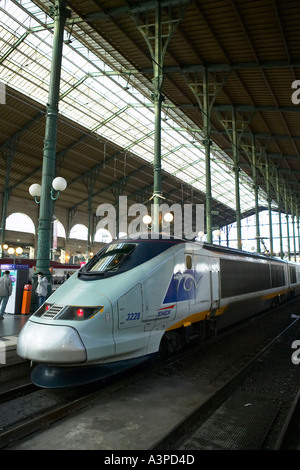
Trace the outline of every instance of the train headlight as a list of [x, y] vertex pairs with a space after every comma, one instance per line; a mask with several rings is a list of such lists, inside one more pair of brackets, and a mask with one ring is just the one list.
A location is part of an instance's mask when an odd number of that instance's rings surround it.
[[49, 319], [62, 320], [75, 320], [80, 321], [88, 319], [93, 317], [98, 313], [102, 313], [104, 310], [104, 306], [63, 306], [56, 304], [52, 304], [44, 303], [33, 315]]
[[80, 318], [84, 316], [84, 309], [80, 308], [78, 308], [76, 312], [77, 316]]
[[83, 306], [67, 306], [61, 314], [60, 314], [58, 319], [78, 320], [80, 321], [85, 320], [94, 316], [98, 313], [103, 311], [105, 307], [101, 306], [93, 306], [89, 307]]

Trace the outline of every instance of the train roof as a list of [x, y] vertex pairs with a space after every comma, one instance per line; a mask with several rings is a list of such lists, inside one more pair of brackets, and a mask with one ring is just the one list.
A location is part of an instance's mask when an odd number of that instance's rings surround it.
[[252, 257], [257, 259], [270, 260], [278, 262], [286, 263], [286, 261], [278, 258], [272, 257], [267, 255], [254, 252], [250, 252], [233, 248], [219, 245], [204, 243], [203, 245], [204, 249], [208, 250], [209, 251], [214, 251], [219, 253], [223, 253], [232, 255], [248, 257]]
[[[147, 243], [154, 242], [164, 242], [169, 243], [172, 245], [183, 243], [195, 243], [200, 244], [208, 251], [227, 254], [228, 255], [250, 257], [262, 260], [271, 260], [276, 262], [287, 263], [287, 261], [278, 258], [273, 257], [263, 254], [251, 252], [246, 251], [230, 247], [226, 247], [222, 245], [210, 244], [195, 239], [191, 240], [183, 238], [177, 238], [164, 233], [158, 233], [154, 235], [150, 233], [143, 233], [131, 238], [122, 238], [117, 240], [113, 240], [112, 243], [117, 242], [143, 242]], [[288, 261], [289, 263], [293, 262]]]

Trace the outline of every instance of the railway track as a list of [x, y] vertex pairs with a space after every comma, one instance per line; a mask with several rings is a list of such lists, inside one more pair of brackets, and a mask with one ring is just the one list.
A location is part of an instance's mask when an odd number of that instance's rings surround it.
[[[291, 364], [291, 355], [286, 355], [295, 337], [300, 339], [300, 316], [299, 316], [237, 372], [221, 386], [196, 410], [167, 435], [153, 446], [152, 450], [256, 450], [276, 450], [280, 449], [299, 401], [299, 393], [300, 382], [291, 383], [288, 371]], [[277, 358], [275, 371], [273, 358]]]
[[0, 392], [0, 404], [3, 403], [7, 402], [21, 396], [27, 395], [27, 394], [37, 390], [37, 386], [33, 385], [31, 381], [27, 381], [25, 379], [22, 385], [12, 385], [12, 386], [6, 390]]
[[31, 382], [30, 377], [31, 370], [29, 361], [16, 361], [15, 362], [0, 366], [0, 404], [14, 397], [28, 393], [33, 387]]
[[[128, 387], [132, 381], [139, 380], [140, 375], [144, 375], [142, 366], [137, 366], [128, 377], [121, 373], [109, 379], [103, 380], [84, 386], [72, 389], [51, 390], [45, 389], [41, 389], [32, 384], [24, 384], [10, 389], [0, 394], [0, 449], [8, 447], [31, 434], [44, 429], [53, 423], [71, 415], [87, 407], [91, 407], [96, 401], [116, 392], [117, 390]], [[10, 409], [16, 409], [13, 414]]]

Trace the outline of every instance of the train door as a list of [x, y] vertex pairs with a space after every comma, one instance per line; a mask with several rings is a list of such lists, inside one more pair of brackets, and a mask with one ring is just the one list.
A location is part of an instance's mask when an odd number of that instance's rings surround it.
[[183, 287], [188, 294], [190, 311], [194, 313], [208, 310], [210, 302], [210, 269], [208, 257], [192, 252], [185, 252], [185, 260], [186, 270], [184, 274], [185, 278]]
[[142, 328], [143, 312], [144, 307], [143, 304], [143, 293], [141, 284], [138, 284], [118, 299], [118, 326], [115, 330], [116, 354], [117, 356], [121, 354], [125, 355], [133, 351], [137, 351], [141, 350], [141, 355], [144, 351], [145, 347], [145, 342], [144, 333]]
[[137, 284], [137, 285], [124, 295], [118, 300], [119, 325], [119, 329], [132, 328], [141, 325], [142, 321], [143, 307], [143, 303], [142, 288], [141, 284]]
[[219, 298], [220, 300], [219, 291], [219, 263], [217, 259], [215, 258], [210, 258], [210, 262], [211, 282], [211, 310], [213, 314], [219, 306]]

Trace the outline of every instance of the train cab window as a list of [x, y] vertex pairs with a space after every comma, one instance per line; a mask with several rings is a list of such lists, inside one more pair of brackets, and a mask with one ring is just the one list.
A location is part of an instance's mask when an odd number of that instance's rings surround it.
[[105, 250], [100, 252], [99, 255], [94, 257], [86, 266], [85, 272], [100, 272], [117, 271], [119, 268], [134, 249], [136, 244], [122, 243], [116, 243], [114, 244], [110, 244]]

